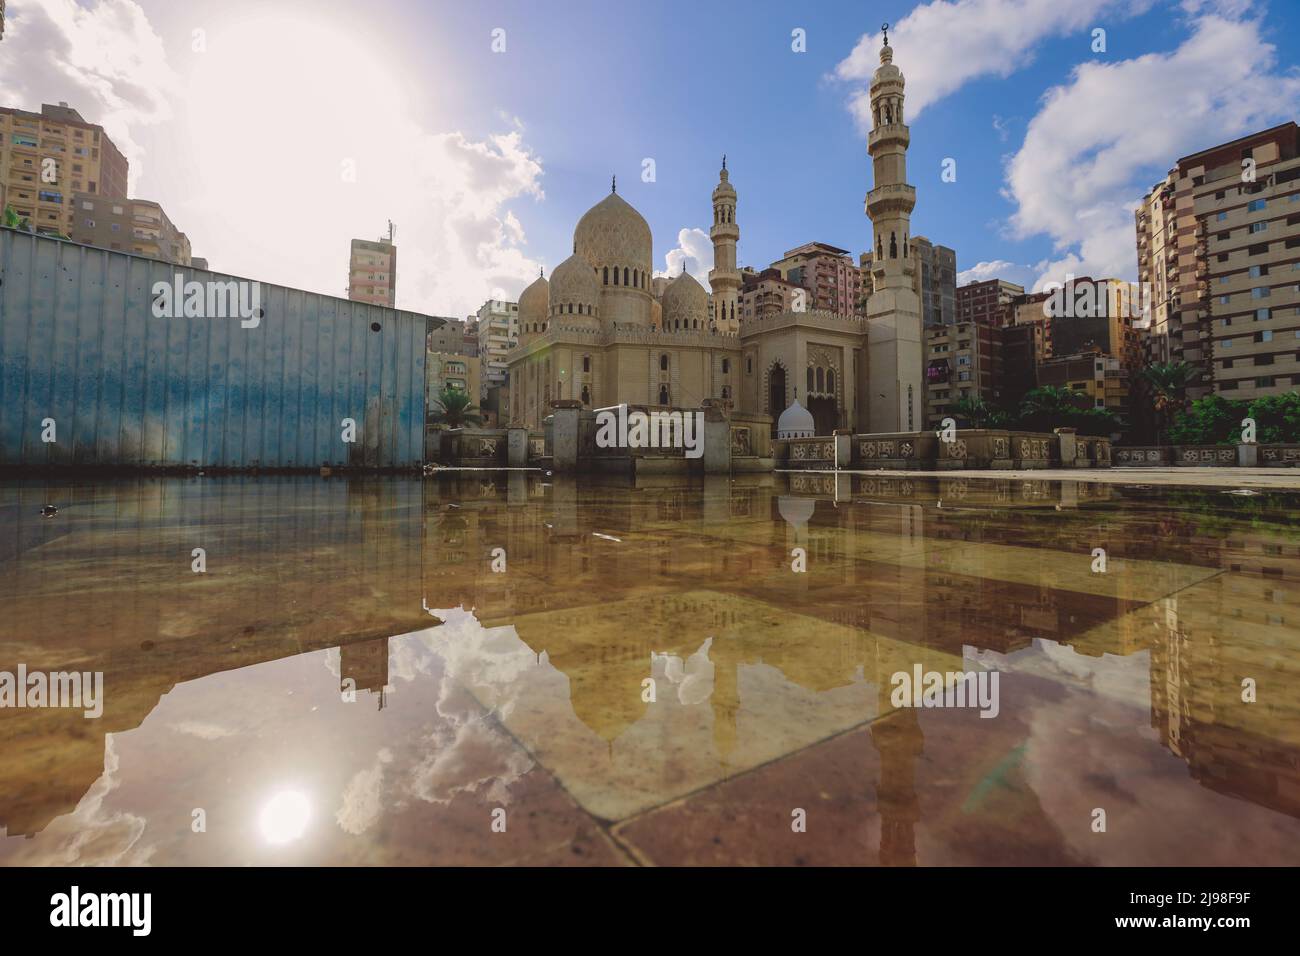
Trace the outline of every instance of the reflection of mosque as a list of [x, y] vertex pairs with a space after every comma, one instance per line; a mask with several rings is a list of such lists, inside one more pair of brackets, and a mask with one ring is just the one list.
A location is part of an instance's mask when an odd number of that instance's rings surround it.
[[[1153, 558], [1150, 536], [1103, 506], [1115, 492], [1106, 485], [818, 475], [682, 482], [642, 480], [632, 488], [518, 478], [518, 487], [484, 487], [451, 479], [430, 486], [425, 543], [437, 549], [450, 502], [458, 503], [449, 542], [466, 532], [479, 565], [458, 574], [430, 554], [429, 606], [465, 605], [487, 626], [512, 624], [522, 641], [570, 678], [573, 713], [604, 740], [616, 740], [647, 713], [637, 691], [655, 652], [688, 657], [711, 637], [713, 740], [723, 764], [737, 745], [741, 669], [761, 661], [804, 689], [822, 693], [864, 680], [881, 690], [877, 712], [888, 713], [888, 676], [911, 663], [960, 659], [968, 648], [1010, 653], [1042, 640], [1072, 647], [1078, 654], [1125, 656], [1152, 648], [1152, 687], [1163, 664], [1157, 647], [1164, 633], [1138, 612], [1149, 605], [1137, 595], [1145, 582], [1119, 577], [1113, 595], [1080, 591], [1058, 559], [1026, 562], [1026, 524], [1033, 523], [1036, 545], [1058, 554], [1088, 554], [1098, 540], [1107, 544], [1112, 560]], [[912, 769], [923, 742], [915, 711], [903, 711], [876, 722], [871, 735], [881, 757], [882, 859], [907, 860], [917, 812]], [[1260, 743], [1226, 775], [1237, 782], [1230, 791], [1300, 817], [1300, 809], [1267, 795], [1288, 785], [1291, 747], [1271, 751]], [[1196, 729], [1222, 758], [1240, 736], [1208, 712]], [[487, 552], [498, 545], [510, 554], [509, 584], [484, 571]], [[790, 551], [799, 546], [809, 553], [809, 574], [790, 574]], [[1223, 663], [1207, 659], [1199, 687], [1222, 679]], [[966, 546], [979, 549], [978, 572], [961, 562]], [[1207, 542], [1188, 534], [1196, 560]], [[1190, 759], [1196, 779], [1213, 780]], [[778, 626], [763, 628], [763, 606]], [[1051, 520], [1034, 521], [1034, 509], [1051, 514]], [[1168, 559], [1186, 562], [1186, 550]]]
[[[569, 679], [569, 702], [577, 718], [611, 745], [646, 715], [639, 688], [656, 659], [711, 665], [712, 743], [724, 766], [740, 745], [745, 668], [764, 664], [804, 691], [827, 695], [865, 683], [875, 687], [877, 714], [888, 713], [888, 676], [916, 661], [950, 664], [971, 648], [1008, 653], [1044, 639], [1092, 656], [1150, 653], [1152, 723], [1203, 785], [1300, 818], [1296, 723], [1300, 694], [1283, 676], [1296, 669], [1298, 649], [1286, 639], [1281, 583], [1297, 575], [1296, 547], [1279, 552], [1275, 536], [1235, 524], [1230, 538], [1201, 534], [1152, 510], [1149, 527], [1105, 509], [1106, 486], [823, 475], [575, 483], [515, 473], [420, 482], [260, 482], [219, 506], [162, 482], [115, 485], [103, 509], [111, 533], [66, 542], [76, 564], [29, 560], [32, 545], [60, 546], [20, 525], [0, 572], [14, 622], [20, 622], [41, 656], [24, 651], [29, 668], [103, 670], [107, 692], [102, 720], [52, 710], [0, 711], [0, 824], [11, 834], [40, 832], [55, 815], [69, 812], [104, 769], [104, 735], [137, 727], [174, 685], [207, 675], [339, 645], [341, 675], [376, 693], [388, 684], [387, 638], [433, 624], [425, 608], [470, 607], [483, 626], [513, 625], [520, 639]], [[1165, 541], [1183, 542], [1166, 558], [1246, 571], [1149, 605], [1123, 589], [1108, 597], [1076, 591], [1050, 561], [1018, 566], [1028, 523], [1043, 548], [1083, 555], [1100, 539], [1115, 557], [1158, 558]], [[924, 743], [917, 713], [890, 713], [870, 730], [881, 761], [882, 863], [912, 859], [917, 808], [915, 765]], [[238, 551], [240, 570], [201, 582], [172, 574], [172, 554], [187, 553], [200, 522], [211, 554]], [[94, 592], [76, 577], [92, 566], [124, 585]], [[1240, 706], [1242, 676], [1259, 678], [1260, 703]], [[790, 573], [790, 550], [807, 548], [809, 573]], [[505, 548], [509, 572], [491, 572], [492, 550]], [[981, 548], [977, 574], [961, 563], [967, 547]], [[21, 512], [37, 514], [38, 488]], [[16, 668], [11, 646], [0, 669]]]

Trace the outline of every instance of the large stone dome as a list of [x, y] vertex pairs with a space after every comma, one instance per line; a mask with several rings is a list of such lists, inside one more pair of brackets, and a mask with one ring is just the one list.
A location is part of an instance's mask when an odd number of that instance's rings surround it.
[[550, 286], [550, 304], [564, 314], [598, 314], [600, 290], [592, 264], [579, 253], [575, 253], [553, 270]]
[[669, 284], [662, 297], [662, 313], [663, 327], [665, 331], [675, 331], [679, 329], [704, 330], [707, 326], [708, 294], [696, 279], [687, 272], [683, 272]]
[[611, 193], [582, 216], [574, 231], [574, 250], [599, 270], [604, 267], [635, 268], [646, 274], [650, 270], [652, 258], [652, 234], [647, 222], [633, 207], [615, 193]]
[[550, 295], [549, 284], [544, 277], [539, 277], [522, 292], [518, 301], [519, 311], [519, 320], [522, 325], [530, 323], [542, 323], [546, 321]]
[[777, 439], [813, 437], [815, 433], [815, 426], [812, 414], [803, 407], [796, 398], [792, 403], [779, 417], [777, 427]]

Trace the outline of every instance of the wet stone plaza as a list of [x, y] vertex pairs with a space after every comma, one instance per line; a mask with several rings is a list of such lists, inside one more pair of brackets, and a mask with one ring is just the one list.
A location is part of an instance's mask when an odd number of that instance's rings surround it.
[[[6, 705], [0, 712], [0, 864], [670, 865], [677, 864], [913, 865], [1294, 864], [1300, 842], [1300, 494], [1236, 486], [1154, 487], [1131, 475], [1109, 481], [807, 474], [599, 481], [490, 470], [427, 478], [201, 477], [0, 484], [1, 672], [102, 674], [98, 717], [70, 707]], [[972, 674], [965, 707], [944, 693], [919, 707], [927, 674]]]

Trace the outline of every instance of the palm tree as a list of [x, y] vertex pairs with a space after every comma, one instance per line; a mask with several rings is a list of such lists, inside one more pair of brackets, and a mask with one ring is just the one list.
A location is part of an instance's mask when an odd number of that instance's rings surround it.
[[1082, 402], [1087, 401], [1085, 394], [1070, 389], [1053, 386], [1042, 386], [1026, 391], [1019, 408], [1019, 422], [1035, 430], [1044, 431], [1068, 425], [1081, 412]]
[[430, 412], [429, 419], [431, 423], [441, 423], [453, 428], [467, 425], [479, 425], [483, 422], [477, 408], [471, 403], [471, 397], [465, 390], [451, 386], [444, 386], [434, 402], [435, 408]]
[[1157, 417], [1158, 425], [1157, 440], [1159, 444], [1175, 414], [1185, 409], [1187, 403], [1186, 388], [1197, 378], [1197, 371], [1185, 362], [1170, 363], [1155, 363], [1142, 369], [1140, 377]]
[[980, 396], [967, 396], [957, 399], [950, 408], [957, 416], [970, 422], [972, 428], [979, 429], [993, 417], [994, 412]]

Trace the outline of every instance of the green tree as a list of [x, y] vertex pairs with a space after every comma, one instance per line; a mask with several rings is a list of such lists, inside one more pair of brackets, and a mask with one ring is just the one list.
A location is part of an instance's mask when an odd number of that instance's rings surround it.
[[1195, 381], [1199, 374], [1196, 369], [1184, 362], [1171, 363], [1156, 363], [1143, 368], [1140, 374], [1140, 381], [1155, 413], [1157, 424], [1157, 443], [1161, 441], [1177, 413], [1183, 411], [1187, 407], [1186, 388]]
[[25, 217], [20, 217], [11, 205], [6, 204], [3, 214], [3, 223], [4, 227], [30, 232], [32, 230], [30, 221]]
[[1083, 393], [1055, 386], [1041, 386], [1027, 391], [1020, 403], [1017, 417], [1019, 425], [1032, 431], [1050, 431], [1054, 428], [1073, 426], [1081, 411], [1081, 403], [1088, 400]]
[[951, 406], [951, 410], [958, 419], [967, 422], [971, 428], [979, 428], [984, 427], [993, 411], [980, 396], [968, 396], [957, 399]]
[[467, 424], [478, 425], [483, 422], [478, 409], [472, 404], [470, 395], [464, 390], [450, 386], [444, 386], [434, 402], [434, 407], [429, 416], [431, 422], [444, 424], [450, 427], [460, 427]]
[[1188, 408], [1179, 412], [1165, 432], [1166, 440], [1173, 444], [1211, 444], [1234, 443], [1240, 438], [1240, 423], [1247, 413], [1246, 402], [1228, 400], [1217, 394], [1211, 394], [1192, 402]]
[[1244, 417], [1250, 416], [1256, 423], [1256, 440], [1260, 443], [1293, 443], [1300, 442], [1300, 393], [1293, 391], [1279, 395], [1265, 396], [1251, 401]]

